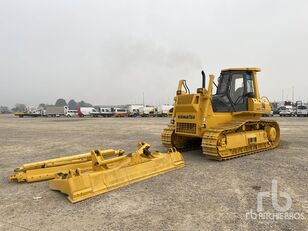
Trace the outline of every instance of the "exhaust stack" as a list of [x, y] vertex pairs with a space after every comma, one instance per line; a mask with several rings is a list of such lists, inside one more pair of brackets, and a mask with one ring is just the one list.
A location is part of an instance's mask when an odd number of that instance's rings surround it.
[[205, 88], [205, 84], [206, 80], [205, 72], [203, 70], [201, 71], [202, 77], [202, 88]]

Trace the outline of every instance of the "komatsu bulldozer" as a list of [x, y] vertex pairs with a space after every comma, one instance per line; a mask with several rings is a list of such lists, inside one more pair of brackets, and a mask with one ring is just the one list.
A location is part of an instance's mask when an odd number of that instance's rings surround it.
[[[204, 71], [202, 71], [202, 87], [197, 89], [197, 93], [191, 93], [185, 80], [180, 80], [175, 98], [173, 114], [170, 124], [162, 131], [162, 142], [167, 148], [174, 147], [180, 150], [185, 150], [201, 146], [204, 154], [212, 159], [221, 160], [225, 160], [245, 155], [272, 149], [277, 147], [280, 141], [280, 131], [278, 123], [273, 120], [266, 120], [261, 118], [263, 114], [271, 113], [271, 106], [269, 100], [265, 97], [260, 97], [257, 79], [257, 73], [261, 70], [258, 68], [230, 68], [222, 70], [218, 80], [218, 85], [214, 81], [214, 75], [209, 75], [209, 82], [206, 89], [206, 77]], [[215, 84], [217, 89], [215, 94], [212, 93]]]

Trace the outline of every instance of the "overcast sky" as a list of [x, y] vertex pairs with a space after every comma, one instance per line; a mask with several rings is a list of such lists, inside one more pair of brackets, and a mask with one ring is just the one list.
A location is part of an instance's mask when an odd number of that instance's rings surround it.
[[281, 100], [284, 88], [284, 98], [292, 99], [292, 87], [295, 87], [295, 99], [308, 100], [308, 6], [308, 0], [252, 0], [214, 1], [196, 0], [185, 1], [175, 0], [140, 0], [136, 1], [118, 0], [103, 1], [29, 0], [0, 0], [0, 105], [14, 106], [16, 102], [33, 106], [42, 103], [55, 103], [57, 98], [84, 100], [93, 104], [115, 104], [142, 103], [142, 92], [144, 92], [146, 104], [172, 103], [179, 79], [186, 79], [192, 91], [201, 86], [200, 70], [204, 68], [207, 74], [212, 73], [218, 76], [222, 68], [254, 66], [261, 67], [262, 71], [259, 75], [260, 95], [266, 95], [272, 100]]

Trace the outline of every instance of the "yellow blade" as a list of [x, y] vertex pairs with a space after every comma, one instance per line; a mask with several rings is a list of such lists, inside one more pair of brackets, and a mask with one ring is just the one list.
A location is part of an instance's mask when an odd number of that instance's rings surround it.
[[[41, 161], [24, 164], [14, 170], [15, 174], [10, 176], [9, 179], [10, 181], [21, 182], [34, 182], [47, 180], [55, 178], [56, 174], [61, 172], [62, 173], [68, 173], [70, 169], [75, 169], [79, 168], [83, 172], [87, 171], [92, 170], [91, 152], [88, 153], [80, 154], [63, 157]], [[108, 156], [121, 155], [125, 152], [122, 150], [116, 150], [109, 149], [105, 150], [98, 150], [104, 156]]]
[[174, 149], [170, 149], [168, 153], [164, 153], [156, 152], [152, 153], [148, 152], [149, 144], [141, 143], [138, 150], [134, 153], [117, 157], [110, 159], [105, 159], [101, 156], [93, 152], [92, 155], [92, 171], [83, 172], [78, 169], [72, 170], [67, 174], [60, 174], [53, 180], [49, 181], [49, 185], [52, 190], [57, 190], [68, 195], [68, 200], [74, 203], [115, 189], [126, 185], [158, 175], [168, 171], [180, 168], [184, 166], [184, 160], [181, 154]]

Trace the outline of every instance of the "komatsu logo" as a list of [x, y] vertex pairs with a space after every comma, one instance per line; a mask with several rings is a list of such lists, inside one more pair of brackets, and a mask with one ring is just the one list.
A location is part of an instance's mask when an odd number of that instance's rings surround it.
[[178, 119], [195, 119], [195, 115], [178, 115]]

